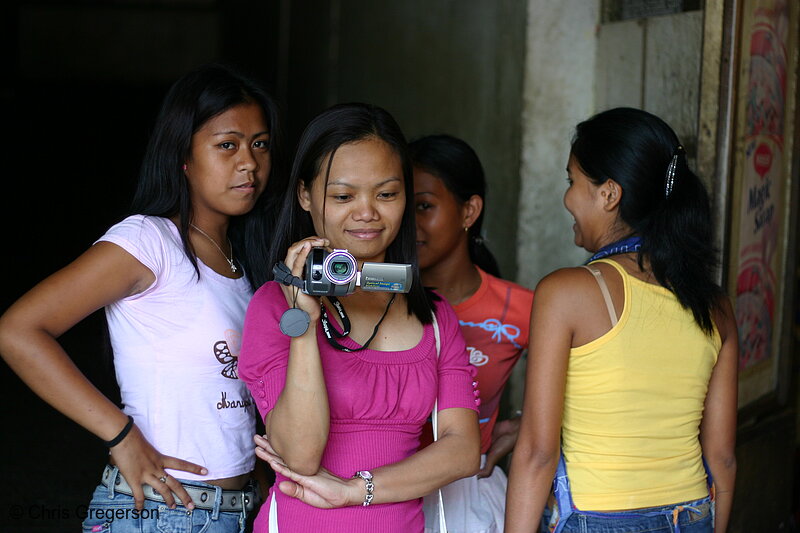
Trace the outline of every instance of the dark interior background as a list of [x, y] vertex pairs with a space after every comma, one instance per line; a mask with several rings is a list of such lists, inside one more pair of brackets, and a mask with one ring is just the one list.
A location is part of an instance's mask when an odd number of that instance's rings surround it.
[[[281, 105], [289, 151], [310, 118], [333, 103], [364, 100], [385, 107], [395, 116], [408, 138], [444, 131], [463, 138], [475, 148], [482, 160], [489, 187], [485, 235], [505, 277], [513, 280], [516, 274], [522, 133], [523, 99], [528, 1], [443, 0], [10, 0], [0, 3], [0, 45], [3, 52], [3, 75], [0, 79], [2, 182], [3, 278], [0, 284], [0, 313], [29, 288], [85, 251], [112, 224], [126, 215], [144, 148], [161, 99], [171, 83], [193, 66], [218, 59], [238, 66], [263, 82]], [[98, 480], [108, 452], [96, 438], [39, 400], [0, 362], [0, 392], [4, 403], [0, 416], [0, 533], [77, 531], [81, 512]], [[763, 516], [778, 522], [771, 509], [783, 509], [791, 499], [795, 522], [800, 523], [800, 459], [792, 467], [785, 457], [799, 457], [793, 434], [798, 417], [789, 409], [739, 430], [739, 479], [733, 530], [767, 532]], [[113, 399], [117, 396], [109, 355], [104, 353], [102, 313], [93, 314], [59, 339], [88, 378]]]
[[[385, 107], [395, 116], [408, 138], [445, 131], [467, 140], [481, 156], [490, 186], [491, 207], [487, 209], [486, 234], [505, 276], [513, 279], [516, 267], [516, 223], [519, 186], [523, 65], [527, 2], [486, 2], [482, 0], [405, 0], [401, 2], [350, 0], [11, 0], [0, 5], [0, 41], [4, 55], [4, 76], [0, 84], [4, 172], [2, 199], [4, 277], [0, 287], [0, 312], [40, 280], [80, 255], [112, 224], [126, 215], [142, 154], [161, 100], [172, 81], [194, 66], [211, 61], [229, 62], [261, 80], [281, 105], [289, 152], [310, 118], [333, 103], [364, 100]], [[0, 467], [0, 532], [71, 532], [80, 527], [80, 514], [98, 480], [107, 452], [96, 438], [39, 400], [4, 364], [0, 364], [0, 376], [5, 404], [0, 422], [3, 456]], [[109, 355], [104, 353], [104, 319], [99, 311], [76, 326], [59, 339], [80, 369], [107, 395], [117, 397]]]
[[[108, 226], [126, 215], [145, 145], [162, 98], [172, 81], [194, 65], [217, 60], [232, 63], [262, 80], [274, 95], [277, 51], [277, 2], [234, 1], [223, 2], [122, 3], [108, 2], [12, 2], [3, 4], [1, 35], [6, 77], [2, 83], [4, 184], [2, 218], [5, 266], [0, 297], [0, 312], [32, 286], [85, 251]], [[0, 423], [3, 454], [0, 470], [0, 531], [77, 531], [80, 526], [80, 514], [99, 478], [107, 452], [96, 438], [42, 402], [4, 364], [0, 366], [4, 404]], [[77, 364], [98, 387], [112, 397], [118, 399], [110, 359], [104, 348], [102, 310], [83, 321], [59, 339]]]

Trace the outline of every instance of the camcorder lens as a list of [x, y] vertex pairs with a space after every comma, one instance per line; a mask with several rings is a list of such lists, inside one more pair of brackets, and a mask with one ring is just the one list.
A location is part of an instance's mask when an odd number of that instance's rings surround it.
[[337, 261], [332, 263], [332, 270], [335, 274], [340, 275], [344, 275], [348, 272], [349, 268], [349, 264], [347, 262]]
[[351, 282], [357, 276], [357, 263], [354, 257], [345, 250], [336, 249], [326, 256], [322, 266], [325, 278], [331, 283], [338, 285], [345, 285]]

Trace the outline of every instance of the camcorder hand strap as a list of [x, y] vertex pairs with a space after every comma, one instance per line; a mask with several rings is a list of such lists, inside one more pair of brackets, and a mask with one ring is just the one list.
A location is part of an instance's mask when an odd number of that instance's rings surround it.
[[282, 315], [279, 325], [282, 332], [289, 337], [298, 337], [304, 334], [307, 330], [310, 323], [310, 318], [307, 312], [296, 307], [297, 288], [302, 289], [305, 285], [300, 278], [293, 276], [287, 266], [282, 262], [277, 262], [273, 269], [275, 280], [287, 286], [292, 286], [296, 287], [295, 294], [295, 300], [292, 304], [292, 307], [286, 310]]
[[286, 265], [282, 262], [277, 262], [273, 268], [273, 273], [275, 280], [287, 286], [295, 286], [302, 290], [305, 288], [304, 282], [301, 278], [294, 276]]

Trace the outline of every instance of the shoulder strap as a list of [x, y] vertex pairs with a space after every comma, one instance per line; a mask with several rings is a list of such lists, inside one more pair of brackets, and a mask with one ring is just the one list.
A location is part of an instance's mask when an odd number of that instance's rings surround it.
[[[440, 533], [447, 533], [445, 511], [441, 487], [438, 491], [438, 507], [439, 529]], [[432, 325], [434, 330], [437, 359], [437, 373], [438, 371], [438, 364], [441, 348], [441, 340], [439, 327], [436, 316], [435, 309], [432, 314]], [[438, 440], [438, 391], [437, 389], [435, 403], [432, 415], [432, 425], [434, 441]]]
[[618, 323], [618, 319], [607, 285], [603, 276], [599, 269], [598, 269], [593, 265], [581, 265], [586, 269], [592, 273], [598, 284], [606, 304], [612, 326], [613, 327]]
[[[441, 348], [441, 341], [439, 328], [435, 313], [434, 311], [433, 316], [432, 325], [434, 330], [437, 359], [437, 365], [440, 354]], [[438, 440], [438, 391], [437, 391], [435, 403], [432, 415], [432, 428], [434, 441]]]

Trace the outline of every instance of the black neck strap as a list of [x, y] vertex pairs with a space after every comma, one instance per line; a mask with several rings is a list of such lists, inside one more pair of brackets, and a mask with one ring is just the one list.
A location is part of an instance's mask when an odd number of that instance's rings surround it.
[[342, 322], [343, 331], [340, 333], [333, 328], [328, 317], [325, 306], [321, 301], [321, 313], [320, 320], [324, 333], [329, 344], [336, 349], [347, 352], [353, 352], [363, 350], [367, 348], [376, 335], [381, 324], [388, 313], [390, 307], [395, 299], [396, 293], [393, 293], [387, 304], [383, 313], [376, 325], [371, 336], [360, 348], [348, 348], [340, 344], [336, 339], [340, 339], [349, 336], [351, 324], [342, 304], [338, 299], [332, 296], [327, 296], [339, 315]]

